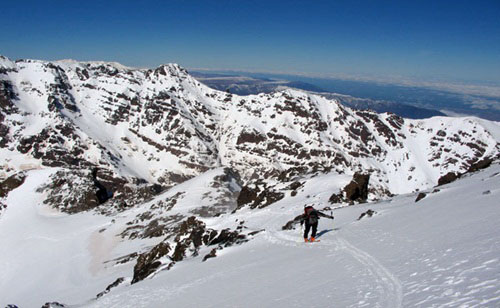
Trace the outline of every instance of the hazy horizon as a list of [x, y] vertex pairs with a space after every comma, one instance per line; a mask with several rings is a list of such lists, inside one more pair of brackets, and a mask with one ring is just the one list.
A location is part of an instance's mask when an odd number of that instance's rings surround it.
[[10, 58], [29, 58], [49, 60], [66, 59], [112, 61], [135, 67], [153, 67], [163, 63], [176, 62], [187, 68], [201, 68], [213, 70], [238, 70], [326, 76], [343, 76], [361, 78], [380, 78], [455, 81], [500, 84], [500, 3], [496, 1], [441, 1], [399, 2], [345, 1], [308, 3], [301, 1], [256, 1], [248, 2], [218, 1], [214, 2], [178, 1], [107, 2], [89, 1], [82, 3], [63, 1], [3, 2], [0, 17], [3, 34], [0, 40], [0, 53]]

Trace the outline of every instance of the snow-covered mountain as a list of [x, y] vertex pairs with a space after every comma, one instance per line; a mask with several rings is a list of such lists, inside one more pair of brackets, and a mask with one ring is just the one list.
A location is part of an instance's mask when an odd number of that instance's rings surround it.
[[[69, 304], [81, 303], [99, 294], [99, 300], [87, 304], [112, 306], [105, 298], [114, 298], [122, 306], [121, 298], [109, 296], [118, 288], [128, 290], [155, 276], [166, 277], [177, 271], [197, 285], [205, 285], [203, 276], [191, 276], [190, 266], [198, 269], [214, 257], [223, 265], [225, 254], [258, 252], [264, 259], [266, 246], [273, 242], [283, 246], [279, 238], [290, 238], [293, 231], [280, 230], [296, 228], [293, 218], [299, 214], [304, 203], [313, 203], [320, 209], [337, 208], [360, 202], [386, 200], [397, 195], [427, 191], [495, 163], [500, 157], [500, 124], [475, 118], [455, 118], [437, 117], [425, 120], [407, 120], [394, 115], [352, 110], [326, 98], [290, 89], [269, 94], [240, 96], [214, 90], [203, 85], [174, 63], [147, 70], [128, 68], [116, 63], [63, 61], [11, 60], [0, 57], [0, 235], [0, 244], [6, 251], [2, 256], [0, 299], [6, 298], [7, 302], [33, 306], [56, 300]], [[376, 263], [359, 250], [354, 258], [364, 264]], [[384, 281], [383, 267], [366, 270]], [[405, 297], [400, 285], [393, 285], [400, 297], [387, 299], [391, 303]], [[233, 297], [221, 305], [246, 305]], [[297, 297], [292, 296], [282, 301], [283, 306], [290, 306]], [[369, 307], [380, 297], [365, 295]], [[227, 258], [229, 266], [237, 266], [237, 259]], [[238, 275], [238, 270], [219, 276], [224, 277]], [[172, 297], [159, 297], [159, 301], [170, 301]], [[339, 247], [352, 247], [344, 240]]]
[[404, 193], [435, 185], [439, 177], [449, 172], [464, 172], [476, 161], [499, 156], [498, 124], [471, 118], [452, 118], [440, 117], [418, 121], [407, 120], [388, 114], [354, 111], [324, 98], [291, 90], [269, 94], [238, 96], [213, 90], [202, 85], [177, 65], [171, 64], [152, 70], [133, 70], [114, 63], [82, 63], [70, 61], [48, 62], [25, 60], [14, 62], [1, 58], [2, 136], [3, 178], [20, 170], [41, 166], [81, 167], [98, 166], [129, 182], [133, 179], [170, 186], [214, 168], [229, 167], [239, 174], [245, 182], [253, 178], [279, 179], [294, 174], [301, 175], [317, 172], [353, 173], [370, 171], [372, 188], [393, 193]]

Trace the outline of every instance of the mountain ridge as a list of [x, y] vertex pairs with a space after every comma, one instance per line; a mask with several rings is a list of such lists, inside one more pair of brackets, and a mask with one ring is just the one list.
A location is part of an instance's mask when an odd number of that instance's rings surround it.
[[[466, 154], [465, 148], [454, 156], [434, 148], [425, 158], [414, 158], [423, 161], [440, 156], [448, 156], [441, 163], [456, 161], [462, 165], [452, 166], [445, 171], [465, 171], [471, 163], [498, 154], [498, 144], [475, 118], [456, 119], [440, 118], [418, 121], [405, 120], [394, 115], [354, 110], [343, 107], [335, 101], [293, 90], [242, 97], [210, 89], [188, 75], [187, 71], [176, 64], [166, 64], [155, 69], [143, 70], [118, 69], [114, 65], [97, 62], [48, 62], [29, 60], [19, 60], [15, 63], [4, 60], [2, 77], [4, 113], [16, 108], [23, 108], [34, 118], [48, 117], [58, 122], [57, 127], [46, 127], [40, 131], [46, 135], [66, 133], [74, 140], [66, 142], [58, 149], [66, 151], [69, 163], [75, 156], [84, 164], [97, 164], [100, 159], [117, 172], [139, 177], [151, 182], [169, 185], [175, 183], [170, 178], [188, 178], [211, 168], [225, 166], [234, 168], [246, 179], [252, 178], [247, 161], [264, 162], [263, 167], [258, 172], [265, 177], [271, 175], [275, 178], [281, 173], [293, 168], [311, 171], [315, 168], [333, 168], [341, 164], [348, 168], [361, 164], [359, 171], [382, 168], [362, 159], [376, 156], [378, 166], [385, 158], [384, 154], [407, 146], [409, 136], [423, 130], [432, 131], [425, 145], [431, 148], [436, 145], [456, 153], [452, 142], [462, 146], [461, 138], [469, 139], [471, 153], [460, 163], [458, 156]], [[22, 127], [14, 132], [11, 125], [6, 139], [15, 145], [13, 135], [21, 134], [17, 150], [26, 153], [47, 164], [57, 164], [60, 160], [46, 150], [48, 146], [37, 140], [28, 128], [26, 136], [22, 136]], [[148, 160], [156, 172], [139, 171], [125, 155], [134, 155], [142, 160]], [[463, 122], [470, 127], [469, 132], [480, 129], [479, 139], [453, 126]], [[149, 148], [147, 157], [129, 151], [133, 143], [141, 144], [141, 149]], [[168, 167], [172, 171], [160, 174], [158, 159], [173, 161]], [[446, 172], [441, 171], [425, 180], [427, 185], [434, 183]], [[453, 131], [452, 136], [439, 136], [440, 126]], [[89, 151], [69, 144], [83, 139]], [[31, 130], [35, 131], [41, 127], [31, 125]], [[92, 126], [100, 126], [106, 129], [96, 129]], [[106, 143], [112, 146], [106, 151]], [[161, 157], [154, 157], [158, 151]]]

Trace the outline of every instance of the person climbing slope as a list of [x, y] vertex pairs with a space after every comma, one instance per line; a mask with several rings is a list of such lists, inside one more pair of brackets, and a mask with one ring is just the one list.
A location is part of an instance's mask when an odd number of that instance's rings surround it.
[[[304, 205], [304, 213], [300, 221], [301, 225], [305, 223], [304, 236], [304, 242], [312, 242], [316, 241], [315, 237], [317, 232], [318, 223], [320, 216], [322, 217], [331, 218], [333, 221], [334, 217], [323, 213], [317, 210], [311, 205]], [[311, 238], [308, 240], [308, 235], [311, 228], [312, 228]]]

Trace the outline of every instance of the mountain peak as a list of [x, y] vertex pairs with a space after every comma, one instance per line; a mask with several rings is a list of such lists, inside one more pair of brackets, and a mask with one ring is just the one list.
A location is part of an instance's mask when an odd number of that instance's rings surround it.
[[184, 77], [188, 76], [188, 73], [186, 69], [175, 63], [166, 63], [168, 64], [163, 64], [156, 68], [155, 71], [163, 75], [178, 77]]
[[14, 61], [12, 61], [8, 58], [4, 56], [0, 55], [0, 69], [15, 69], [16, 67], [16, 65]]

